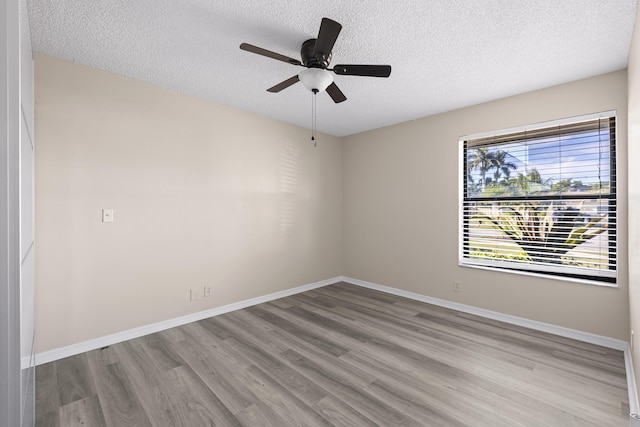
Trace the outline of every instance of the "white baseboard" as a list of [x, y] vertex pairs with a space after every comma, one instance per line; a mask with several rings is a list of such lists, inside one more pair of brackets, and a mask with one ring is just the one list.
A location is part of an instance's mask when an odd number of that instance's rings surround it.
[[342, 281], [363, 287], [423, 302], [495, 320], [561, 336], [617, 350], [624, 351], [628, 346], [628, 342], [582, 331], [562, 327], [546, 323], [484, 309], [454, 302], [435, 298], [391, 287], [342, 276]]
[[348, 277], [342, 276], [341, 280], [347, 283], [399, 296], [487, 318], [565, 337], [617, 350], [624, 351], [624, 356], [630, 409], [630, 413], [635, 414], [640, 413], [636, 384], [629, 346], [627, 342], [612, 338], [532, 320], [483, 309], [450, 301], [434, 298], [419, 294]]
[[[204, 319], [288, 296], [336, 283], [340, 281], [341, 277], [333, 278], [254, 298], [199, 312], [116, 333], [98, 338], [36, 354], [35, 364], [38, 365], [118, 343], [124, 341]], [[23, 363], [23, 369], [29, 365], [28, 357]]]

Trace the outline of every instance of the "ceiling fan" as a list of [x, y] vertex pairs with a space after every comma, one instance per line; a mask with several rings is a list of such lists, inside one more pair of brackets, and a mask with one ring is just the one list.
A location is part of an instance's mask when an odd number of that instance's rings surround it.
[[367, 76], [372, 77], [389, 77], [391, 70], [391, 65], [352, 65], [339, 64], [329, 69], [333, 47], [342, 28], [341, 24], [328, 18], [323, 17], [317, 38], [308, 40], [303, 43], [300, 51], [302, 61], [283, 55], [246, 43], [240, 44], [240, 49], [285, 62], [293, 65], [305, 67], [300, 73], [269, 88], [268, 92], [277, 93], [300, 81], [304, 86], [315, 94], [326, 90], [335, 103], [340, 103], [347, 99], [333, 80], [333, 76], [330, 72], [340, 75]]

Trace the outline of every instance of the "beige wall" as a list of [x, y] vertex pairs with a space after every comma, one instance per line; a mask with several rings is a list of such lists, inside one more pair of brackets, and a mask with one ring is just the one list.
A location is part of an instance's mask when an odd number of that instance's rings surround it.
[[[344, 275], [351, 277], [451, 301], [624, 340], [628, 337], [629, 323], [626, 221], [627, 144], [626, 140], [627, 90], [626, 71], [614, 73], [483, 104], [344, 138], [343, 143], [343, 237]], [[458, 266], [459, 136], [502, 129], [613, 109], [617, 109], [619, 216], [619, 289], [462, 267]], [[455, 294], [451, 288], [455, 280], [461, 281], [461, 292]]]
[[632, 355], [635, 369], [636, 380], [640, 380], [640, 348], [636, 347], [640, 344], [640, 299], [640, 171], [638, 163], [640, 159], [640, 29], [638, 25], [640, 17], [640, 9], [638, 9], [636, 20], [636, 26], [633, 37], [630, 53], [628, 70], [629, 104], [629, 141], [628, 154], [629, 176], [628, 200], [629, 210], [629, 296], [631, 317], [630, 324], [635, 336], [634, 351]]
[[[37, 55], [35, 65], [37, 151], [36, 156], [36, 188], [37, 278], [36, 313], [37, 353], [164, 320], [341, 275], [341, 146], [338, 138], [320, 134], [317, 148], [312, 147], [310, 131], [62, 60]], [[213, 285], [213, 296], [189, 302], [189, 289]], [[101, 223], [102, 208], [115, 209], [115, 223]]]
[[[62, 60], [39, 55], [36, 59], [36, 231], [38, 238], [36, 257], [36, 307], [37, 353], [343, 274], [351, 277], [474, 306], [624, 340], [628, 338], [629, 324], [627, 249], [627, 175], [626, 158], [627, 78], [622, 71], [343, 138], [323, 135], [316, 149], [309, 142], [310, 131]], [[457, 263], [458, 227], [458, 140], [459, 136], [614, 109], [618, 110], [618, 176], [620, 203], [620, 288], [611, 288], [459, 267]], [[213, 296], [189, 302], [189, 289], [213, 285]], [[102, 208], [115, 209], [114, 224], [100, 222]], [[451, 291], [454, 279], [463, 283], [461, 293]]]

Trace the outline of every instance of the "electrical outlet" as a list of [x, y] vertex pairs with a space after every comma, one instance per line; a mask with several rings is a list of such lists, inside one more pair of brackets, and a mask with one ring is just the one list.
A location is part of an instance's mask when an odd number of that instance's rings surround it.
[[454, 281], [453, 284], [453, 291], [456, 292], [460, 292], [461, 290], [461, 286], [459, 281]]
[[191, 288], [193, 289], [190, 289], [190, 300], [193, 301], [198, 300], [199, 298], [199, 290], [195, 288]]
[[105, 223], [110, 223], [114, 222], [114, 210], [112, 209], [102, 209], [102, 222]]
[[212, 294], [212, 287], [208, 285], [205, 285], [203, 289], [203, 296], [206, 297], [210, 297]]

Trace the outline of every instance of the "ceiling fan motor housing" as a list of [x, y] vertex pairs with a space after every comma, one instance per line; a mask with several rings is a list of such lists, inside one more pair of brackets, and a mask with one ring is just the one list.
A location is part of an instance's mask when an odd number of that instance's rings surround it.
[[302, 45], [300, 52], [303, 64], [307, 67], [314, 68], [320, 68], [325, 69], [328, 67], [331, 60], [332, 54], [331, 52], [325, 53], [321, 53], [315, 56], [314, 55], [314, 51], [317, 39], [310, 39], [305, 41]]

